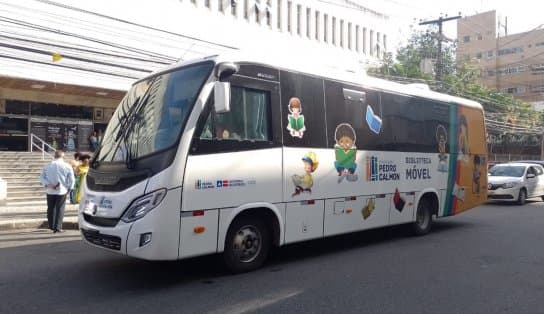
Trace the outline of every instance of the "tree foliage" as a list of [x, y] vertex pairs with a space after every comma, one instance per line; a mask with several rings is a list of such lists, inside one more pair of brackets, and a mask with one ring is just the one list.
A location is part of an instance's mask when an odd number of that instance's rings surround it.
[[[437, 91], [478, 101], [483, 105], [486, 112], [495, 113], [504, 113], [504, 119], [513, 119], [517, 121], [523, 121], [526, 126], [542, 125], [542, 115], [534, 110], [530, 104], [513, 98], [511, 94], [501, 93], [485, 87], [479, 82], [481, 75], [481, 70], [477, 62], [469, 61], [455, 63], [455, 44], [443, 39], [442, 46], [443, 78], [441, 82], [434, 81], [434, 75], [422, 73], [420, 65], [424, 59], [437, 60], [438, 52], [438, 36], [435, 27], [431, 26], [425, 30], [414, 32], [408, 41], [407, 45], [398, 49], [395, 60], [391, 54], [387, 54], [380, 67], [369, 69], [368, 74], [373, 75], [383, 75], [393, 78], [405, 78], [425, 80], [430, 87]], [[434, 62], [434, 73], [436, 73], [436, 62]]]

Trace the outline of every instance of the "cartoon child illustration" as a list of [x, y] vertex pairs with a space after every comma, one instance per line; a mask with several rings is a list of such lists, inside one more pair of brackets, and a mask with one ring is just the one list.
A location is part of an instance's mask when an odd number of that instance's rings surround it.
[[365, 220], [370, 217], [370, 216], [375, 209], [375, 202], [372, 198], [368, 200], [366, 206], [363, 207], [362, 212], [363, 219]]
[[302, 138], [304, 133], [306, 129], [304, 123], [304, 116], [301, 114], [302, 110], [301, 103], [300, 99], [296, 97], [292, 97], [289, 101], [289, 110], [291, 114], [288, 115], [288, 124], [287, 128], [290, 132], [291, 136], [295, 137]]
[[337, 126], [335, 132], [335, 138], [336, 142], [335, 147], [335, 160], [334, 164], [339, 176], [338, 183], [342, 182], [345, 176], [348, 181], [352, 182], [357, 180], [358, 176], [354, 173], [357, 167], [356, 162], [356, 153], [357, 149], [355, 145], [356, 137], [355, 131], [350, 124], [342, 123]]
[[459, 119], [459, 123], [458, 144], [459, 149], [458, 154], [458, 160], [467, 161], [468, 161], [468, 156], [467, 158], [468, 150], [468, 127], [466, 117], [462, 114]]
[[448, 157], [446, 154], [447, 133], [446, 128], [442, 125], [438, 125], [436, 131], [436, 139], [438, 143], [439, 159], [438, 169], [437, 170], [441, 172], [448, 172], [448, 165], [447, 163]]
[[473, 168], [472, 187], [472, 192], [476, 194], [480, 194], [480, 184], [481, 172], [479, 168], [481, 164], [481, 160], [480, 156], [476, 155], [475, 155], [473, 159], [473, 163], [474, 169]]
[[304, 165], [304, 169], [305, 173], [302, 175], [293, 175], [292, 180], [295, 186], [295, 192], [291, 195], [293, 197], [302, 193], [303, 192], [307, 192], [311, 193], [311, 189], [313, 186], [313, 179], [311, 174], [317, 169], [319, 163], [316, 154], [313, 152], [308, 152], [302, 159]]

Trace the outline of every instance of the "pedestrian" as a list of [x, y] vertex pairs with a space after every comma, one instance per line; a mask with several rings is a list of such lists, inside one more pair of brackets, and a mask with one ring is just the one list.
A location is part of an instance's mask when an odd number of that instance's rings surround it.
[[[77, 174], [77, 170], [81, 163], [80, 156], [82, 156], [82, 153], [78, 152], [77, 151], [74, 155], [74, 159], [69, 161], [75, 175], [75, 177], [76, 183], [78, 179]], [[69, 194], [70, 202], [72, 204], [76, 204], [76, 189], [72, 189]]]
[[76, 204], [80, 203], [82, 192], [84, 182], [89, 169], [89, 163], [91, 156], [86, 154], [84, 154], [79, 157], [81, 162], [79, 166], [77, 168], [75, 174], [76, 172], [76, 178], [74, 192], [70, 195], [74, 194], [74, 202], [72, 203]]
[[93, 132], [89, 137], [89, 142], [91, 150], [93, 153], [97, 150], [98, 146], [98, 140], [97, 133], [98, 132], [94, 131]]
[[54, 154], [54, 160], [43, 168], [40, 178], [41, 184], [46, 188], [47, 200], [47, 216], [49, 228], [55, 233], [59, 232], [63, 232], [62, 227], [67, 194], [73, 189], [75, 179], [72, 167], [64, 161], [64, 152], [61, 150], [56, 150]]

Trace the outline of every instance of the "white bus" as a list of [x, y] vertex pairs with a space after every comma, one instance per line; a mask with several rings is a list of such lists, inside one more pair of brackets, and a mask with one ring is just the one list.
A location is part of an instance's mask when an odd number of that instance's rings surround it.
[[416, 234], [428, 233], [433, 218], [453, 215], [483, 203], [487, 194], [485, 126], [482, 107], [478, 103], [414, 87], [371, 78], [354, 71], [335, 70], [317, 65], [308, 68], [237, 57], [213, 56], [176, 65], [136, 82], [122, 100], [110, 122], [88, 173], [79, 215], [79, 225], [84, 239], [92, 245], [138, 258], [153, 260], [172, 260], [222, 252], [227, 268], [236, 272], [252, 270], [262, 265], [271, 247], [334, 235], [399, 224], [411, 224]]

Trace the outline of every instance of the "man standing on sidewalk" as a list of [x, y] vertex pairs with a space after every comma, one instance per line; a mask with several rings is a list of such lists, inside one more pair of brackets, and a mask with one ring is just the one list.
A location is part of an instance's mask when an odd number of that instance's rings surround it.
[[40, 177], [41, 184], [46, 188], [47, 198], [47, 216], [49, 228], [55, 233], [58, 232], [63, 232], [62, 227], [66, 198], [69, 191], [73, 189], [75, 180], [73, 170], [71, 166], [63, 160], [64, 156], [64, 152], [61, 150], [57, 150], [54, 154], [55, 159], [44, 167]]

